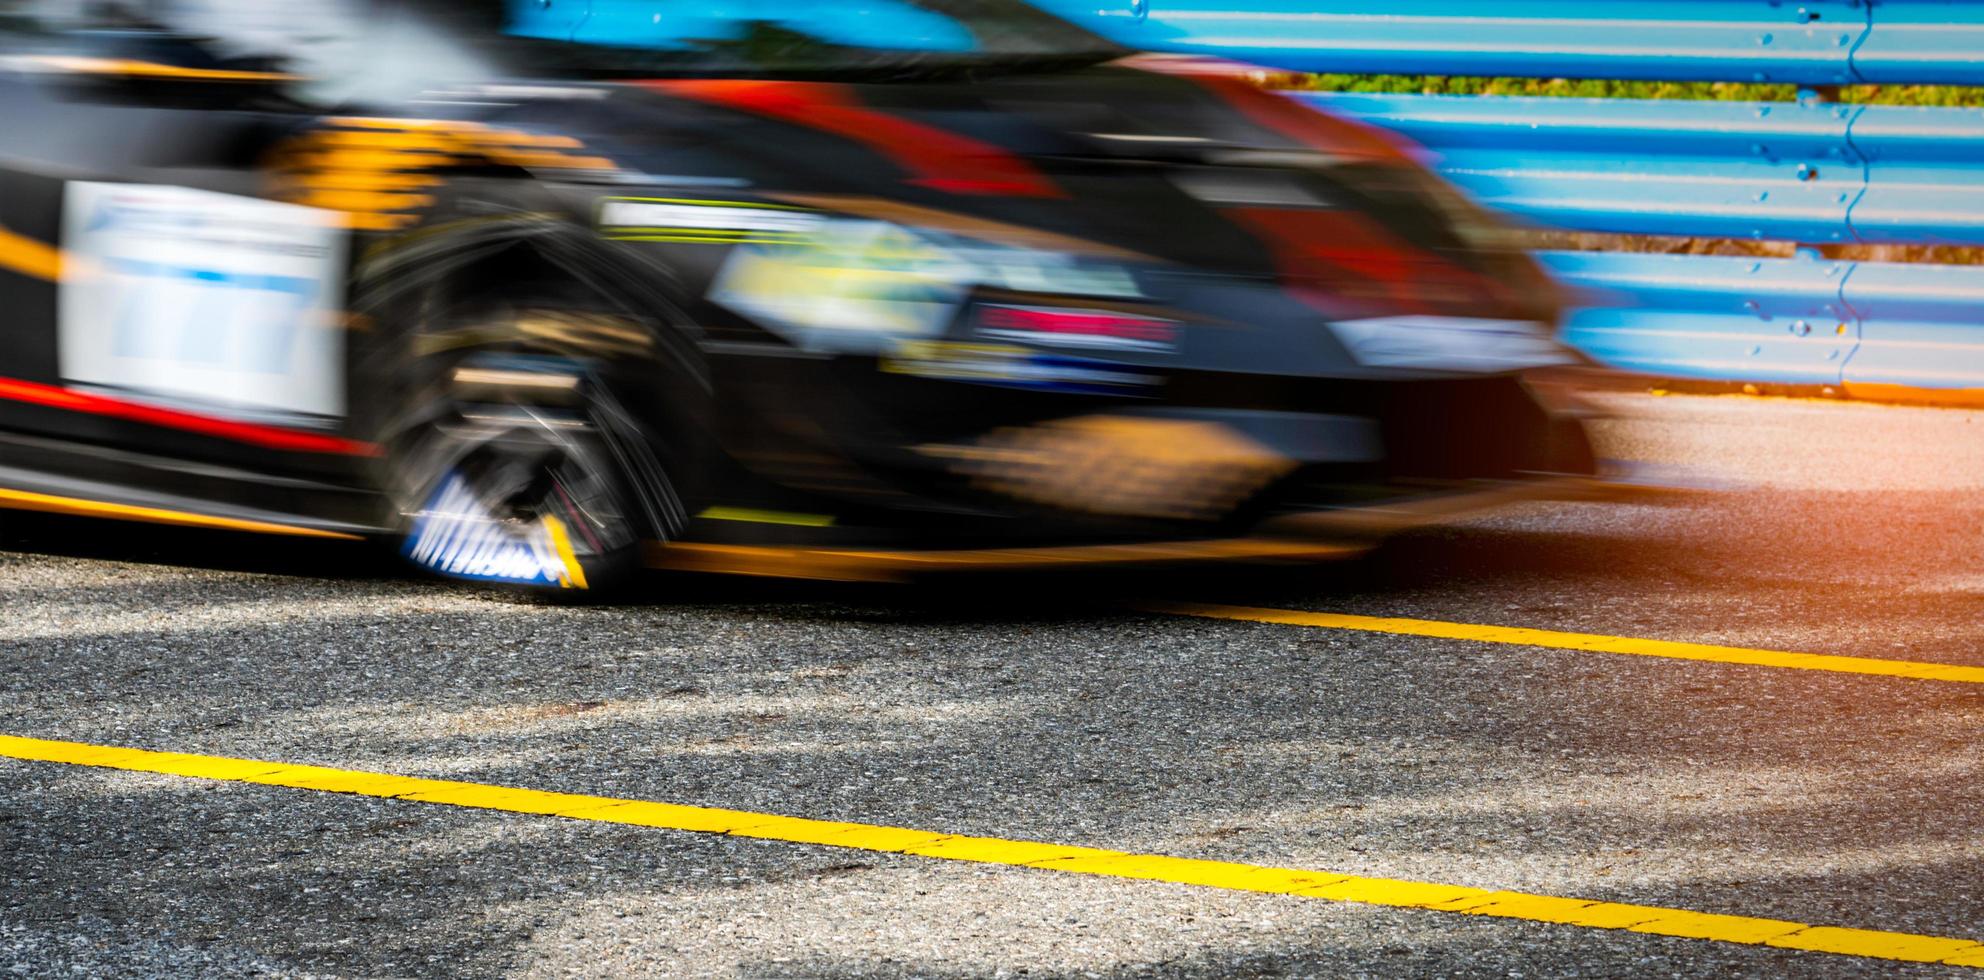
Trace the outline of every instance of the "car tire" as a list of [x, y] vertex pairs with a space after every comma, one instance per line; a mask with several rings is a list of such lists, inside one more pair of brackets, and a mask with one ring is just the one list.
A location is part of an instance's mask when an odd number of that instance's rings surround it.
[[641, 569], [647, 542], [671, 538], [686, 522], [683, 504], [650, 441], [656, 436], [617, 397], [613, 360], [533, 340], [528, 325], [548, 318], [600, 315], [524, 302], [487, 308], [442, 330], [412, 332], [401, 363], [400, 405], [387, 429], [385, 483], [397, 523], [399, 554], [428, 573], [499, 588], [576, 598], [610, 595], [623, 590]]

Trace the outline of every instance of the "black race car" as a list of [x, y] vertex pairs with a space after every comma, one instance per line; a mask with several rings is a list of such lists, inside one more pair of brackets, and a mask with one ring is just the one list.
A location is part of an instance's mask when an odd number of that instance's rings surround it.
[[639, 0], [341, 0], [186, 4], [94, 1], [1, 14], [0, 114], [0, 505], [283, 534], [393, 539], [412, 561], [447, 576], [552, 589], [605, 587], [644, 565], [861, 580], [917, 570], [1329, 554], [1385, 529], [1517, 496], [1557, 493], [1596, 473], [1583, 424], [1526, 385], [1522, 371], [1575, 363], [1548, 335], [1556, 307], [1550, 283], [1485, 220], [1384, 135], [1265, 93], [1221, 66], [1137, 57], [1015, 0], [817, 0], [808, 4]]

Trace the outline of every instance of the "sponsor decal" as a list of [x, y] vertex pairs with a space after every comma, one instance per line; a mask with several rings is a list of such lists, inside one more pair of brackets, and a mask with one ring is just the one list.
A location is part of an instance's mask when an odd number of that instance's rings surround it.
[[695, 199], [615, 197], [601, 201], [597, 221], [604, 235], [615, 240], [726, 244], [787, 244], [803, 242], [806, 235], [820, 228], [826, 218], [807, 209], [782, 205]]
[[966, 240], [956, 240], [947, 246], [951, 252], [973, 269], [974, 283], [1020, 292], [1132, 299], [1144, 298], [1130, 270], [1111, 263], [1085, 261], [1079, 256], [1051, 251], [983, 245]]
[[1551, 339], [1543, 324], [1531, 321], [1427, 315], [1408, 315], [1331, 322], [1330, 328], [1358, 363], [1368, 366], [1466, 373], [1491, 373], [1576, 363], [1576, 359], [1568, 350]]
[[[972, 289], [983, 285], [1015, 292], [1140, 297], [1134, 276], [1127, 268], [1063, 253], [990, 244], [938, 231], [873, 220], [830, 218], [786, 241], [747, 243], [729, 253], [709, 295], [712, 300], [754, 320], [807, 350], [865, 354], [886, 354], [901, 340], [934, 338], [952, 326]], [[1125, 325], [1115, 332], [1126, 340], [1136, 333], [1154, 337], [1157, 324]], [[1058, 332], [1067, 337], [1078, 333], [1080, 325], [1069, 320]], [[1091, 337], [1108, 334], [1106, 326], [1090, 324]], [[1021, 326], [1022, 312], [1010, 326]]]
[[1104, 310], [1075, 309], [989, 304], [978, 307], [977, 334], [990, 338], [1070, 347], [1161, 352], [1176, 351], [1180, 325], [1175, 321]]
[[403, 551], [411, 561], [447, 576], [464, 580], [566, 588], [588, 587], [561, 521], [547, 515], [533, 523], [498, 520], [490, 516], [459, 474], [450, 474], [441, 484], [425, 508], [415, 515]]
[[806, 349], [880, 353], [897, 339], [934, 336], [952, 322], [975, 275], [972, 267], [951, 252], [906, 229], [885, 222], [833, 220], [798, 244], [749, 246], [733, 251], [711, 292], [713, 300], [769, 326]]
[[338, 215], [317, 209], [177, 187], [73, 182], [66, 187], [59, 321], [60, 368], [65, 381], [211, 407], [233, 417], [263, 420], [290, 415], [333, 417], [344, 414], [342, 305], [347, 234]]
[[919, 377], [1070, 394], [1129, 395], [1144, 394], [1162, 383], [1162, 377], [1154, 372], [1130, 366], [1051, 354], [1014, 346], [921, 341], [902, 342], [892, 355], [882, 358], [881, 367], [885, 372]]

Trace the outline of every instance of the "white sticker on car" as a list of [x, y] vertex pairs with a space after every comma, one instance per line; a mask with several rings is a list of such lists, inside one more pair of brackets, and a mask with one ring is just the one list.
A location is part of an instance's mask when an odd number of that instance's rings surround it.
[[1463, 373], [1491, 373], [1576, 363], [1576, 356], [1550, 338], [1540, 322], [1426, 315], [1408, 315], [1333, 322], [1329, 326], [1357, 362], [1365, 366]]
[[794, 208], [736, 203], [614, 198], [601, 203], [599, 215], [599, 226], [612, 232], [627, 234], [642, 232], [669, 233], [759, 232], [799, 234], [814, 231], [826, 220], [816, 213]]
[[345, 412], [342, 309], [347, 234], [336, 214], [317, 209], [180, 187], [76, 182], [66, 187], [63, 239], [65, 258], [59, 309], [60, 368], [65, 381], [197, 404], [244, 416], [288, 415], [339, 416]]

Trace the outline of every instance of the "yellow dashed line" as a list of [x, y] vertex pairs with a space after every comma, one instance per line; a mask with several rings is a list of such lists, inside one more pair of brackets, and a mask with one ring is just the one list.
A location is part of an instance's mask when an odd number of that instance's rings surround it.
[[1438, 884], [991, 838], [646, 801], [553, 792], [280, 763], [0, 736], [0, 757], [246, 783], [626, 825], [708, 833], [1099, 876], [1552, 923], [1881, 959], [1984, 967], [1984, 944], [1973, 940], [1812, 925], [1793, 921], [1707, 913]]
[[1425, 620], [1203, 604], [1157, 603], [1141, 605], [1147, 611], [1216, 619], [1437, 638], [1639, 656], [1715, 662], [1788, 669], [1885, 676], [1966, 683], [1984, 683], [1984, 666], [1976, 666], [1789, 652], [1521, 628], [1464, 624]]

